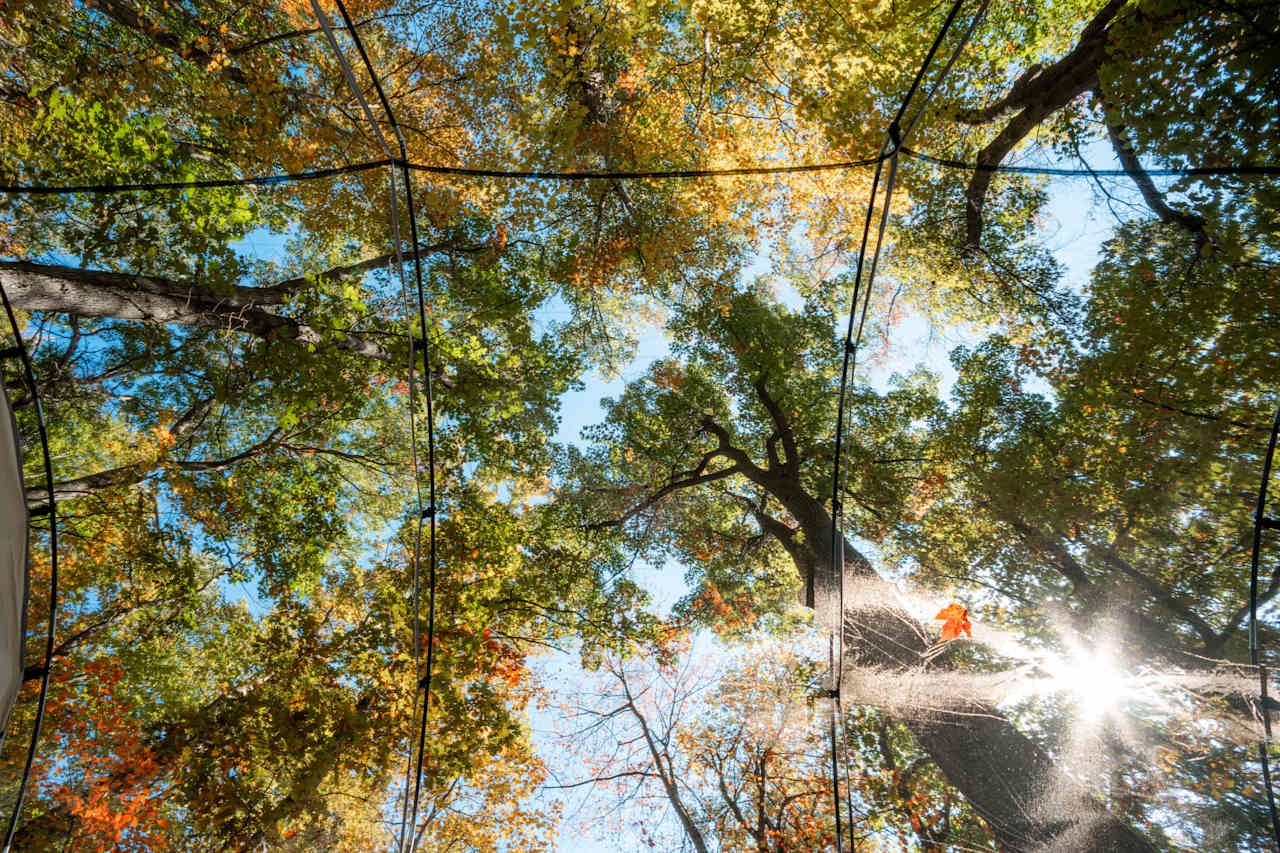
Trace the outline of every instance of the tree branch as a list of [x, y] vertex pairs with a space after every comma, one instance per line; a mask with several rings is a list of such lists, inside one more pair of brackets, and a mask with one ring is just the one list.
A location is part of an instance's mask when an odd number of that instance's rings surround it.
[[1050, 537], [1008, 512], [1003, 512], [1000, 517], [1013, 528], [1033, 550], [1047, 556], [1060, 573], [1071, 582], [1076, 593], [1094, 618], [1109, 613], [1123, 617], [1129, 623], [1126, 628], [1133, 641], [1182, 665], [1194, 668], [1202, 668], [1206, 658], [1185, 651], [1178, 637], [1169, 630], [1134, 608], [1114, 601], [1104, 588], [1094, 582], [1067, 549], [1055, 538]]
[[620, 526], [676, 491], [728, 478], [740, 472], [736, 465], [708, 473], [703, 473], [705, 469], [720, 453], [716, 450], [704, 455], [697, 468], [681, 473], [685, 475], [682, 479], [670, 481], [641, 502], [633, 506], [618, 517], [605, 521], [586, 525], [586, 530], [597, 530]]
[[[1194, 236], [1197, 249], [1211, 243], [1204, 219], [1197, 215], [1176, 210], [1168, 205], [1140, 161], [1135, 150], [1126, 135], [1126, 127], [1113, 121], [1108, 115], [1106, 122], [1109, 139], [1122, 166], [1133, 180], [1144, 200], [1163, 222], [1179, 226]], [[1107, 111], [1105, 98], [1099, 89], [1097, 94], [1104, 107], [1104, 116]]]
[[976, 119], [994, 120], [1007, 114], [1016, 113], [992, 140], [978, 153], [977, 166], [966, 189], [965, 230], [965, 251], [972, 252], [980, 245], [986, 195], [994, 176], [993, 169], [1037, 126], [1076, 97], [1097, 87], [1099, 69], [1107, 56], [1108, 26], [1129, 0], [1109, 0], [1085, 27], [1076, 45], [1066, 56], [1044, 69], [1032, 68], [1022, 75], [1005, 97], [986, 108], [967, 111], [968, 123], [978, 123]]
[[1226, 418], [1222, 416], [1203, 412], [1198, 412], [1147, 398], [1136, 392], [1131, 391], [1127, 393], [1136, 400], [1144, 404], [1200, 420], [1222, 422], [1246, 430], [1262, 433], [1269, 433], [1270, 427]]
[[[768, 413], [775, 427], [775, 435], [781, 439], [786, 458], [783, 468], [788, 474], [794, 474], [799, 464], [799, 454], [792, 426], [783, 413], [778, 403], [768, 392], [764, 377], [760, 376], [755, 382], [753, 386], [760, 401]], [[773, 458], [772, 438], [768, 450]]]
[[229, 65], [219, 66], [214, 55], [192, 43], [184, 41], [130, 7], [115, 0], [86, 0], [86, 5], [100, 12], [123, 27], [145, 35], [155, 44], [196, 65], [207, 71], [215, 72], [224, 79], [242, 86], [249, 82], [249, 76], [239, 67]]
[[[298, 320], [261, 309], [259, 304], [279, 304], [287, 294], [275, 290], [237, 287], [224, 294], [170, 280], [114, 272], [20, 262], [0, 262], [0, 281], [15, 306], [31, 311], [55, 311], [82, 317], [96, 317], [161, 324], [183, 325], [242, 332], [270, 340], [281, 339], [311, 345], [323, 344], [321, 331]], [[339, 331], [333, 345], [370, 358], [389, 361], [391, 354], [377, 342]]]
[[1198, 634], [1207, 647], [1216, 640], [1216, 633], [1206, 621], [1184, 606], [1178, 603], [1169, 590], [1133, 566], [1118, 553], [1113, 546], [1104, 546], [1095, 549], [1106, 563], [1134, 580], [1164, 608], [1182, 620]]
[[668, 776], [668, 771], [664, 770], [660, 751], [645, 718], [636, 706], [624, 673], [617, 673], [626, 698], [626, 706], [639, 724], [644, 740], [670, 802], [688, 838], [698, 853], [707, 853], [706, 842], [684, 803], [674, 778]]
[[[87, 496], [106, 489], [134, 485], [143, 481], [154, 472], [166, 466], [189, 472], [211, 472], [222, 471], [250, 458], [263, 454], [274, 447], [283, 431], [278, 427], [260, 442], [234, 455], [221, 459], [167, 461], [162, 458], [153, 463], [134, 463], [55, 483], [53, 487], [55, 501], [60, 502]], [[26, 490], [26, 499], [29, 507], [36, 507], [48, 501], [48, 489], [42, 486], [34, 486]]]

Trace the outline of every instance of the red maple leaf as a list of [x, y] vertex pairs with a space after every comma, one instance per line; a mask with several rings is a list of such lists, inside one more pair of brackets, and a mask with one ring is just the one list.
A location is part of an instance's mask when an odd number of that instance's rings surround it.
[[966, 636], [972, 637], [970, 622], [967, 609], [960, 605], [955, 603], [948, 605], [933, 618], [944, 621], [941, 636], [942, 641], [957, 639], [962, 630]]

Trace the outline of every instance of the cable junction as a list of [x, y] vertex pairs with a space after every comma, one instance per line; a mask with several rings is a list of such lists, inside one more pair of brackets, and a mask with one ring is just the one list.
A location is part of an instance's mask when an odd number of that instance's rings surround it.
[[[844, 725], [841, 694], [844, 656], [845, 583], [844, 539], [842, 529], [842, 499], [847, 473], [841, 465], [846, 424], [845, 413], [869, 306], [871, 291], [880, 256], [890, 211], [900, 153], [904, 153], [904, 142], [919, 121], [933, 96], [951, 71], [986, 12], [989, 0], [983, 0], [941, 71], [923, 96], [919, 106], [906, 124], [902, 124], [935, 57], [958, 15], [965, 0], [955, 0], [949, 11], [900, 105], [886, 129], [870, 191], [855, 273], [849, 321], [844, 340], [840, 389], [838, 402], [832, 480], [832, 536], [830, 562], [837, 579], [837, 606], [829, 646], [832, 703], [829, 729], [837, 853], [843, 851], [839, 788], [839, 772], [837, 727]], [[870, 260], [867, 265], [867, 252], [885, 161], [889, 166], [885, 176], [882, 207]], [[852, 843], [854, 820], [850, 779], [846, 785], [850, 839]]]

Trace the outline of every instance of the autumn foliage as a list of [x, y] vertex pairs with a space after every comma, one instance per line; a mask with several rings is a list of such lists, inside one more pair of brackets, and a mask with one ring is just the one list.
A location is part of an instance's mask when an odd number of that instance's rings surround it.
[[967, 609], [958, 604], [952, 603], [939, 612], [934, 618], [943, 621], [941, 632], [941, 640], [945, 642], [959, 638], [962, 631], [966, 636], [972, 637], [970, 620]]

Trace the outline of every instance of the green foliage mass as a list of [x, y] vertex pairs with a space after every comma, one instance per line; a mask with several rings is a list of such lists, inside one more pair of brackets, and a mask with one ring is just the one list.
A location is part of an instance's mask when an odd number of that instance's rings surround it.
[[[1266, 839], [1243, 688], [1253, 500], [1276, 399], [1279, 234], [1275, 180], [1231, 174], [1154, 178], [1143, 169], [1280, 163], [1275, 9], [1207, 0], [994, 3], [925, 109], [909, 144], [920, 151], [994, 165], [1045, 155], [1079, 167], [1115, 154], [1132, 175], [1091, 181], [1114, 217], [1083, 280], [1071, 280], [1049, 223], [1060, 186], [1040, 178], [903, 161], [855, 375], [842, 383], [843, 339], [871, 173], [851, 170], [716, 180], [531, 182], [415, 175], [420, 242], [398, 268], [386, 171], [267, 186], [50, 195], [6, 193], [0, 199], [0, 276], [34, 359], [58, 485], [61, 597], [44, 740], [15, 845], [19, 850], [392, 850], [420, 720], [429, 572], [437, 578], [419, 849], [546, 850], [560, 819], [530, 719], [548, 698], [540, 654], [609, 676], [643, 659], [661, 675], [686, 659], [689, 639], [711, 629], [726, 643], [802, 637], [829, 558], [837, 485], [851, 565], [910, 590], [926, 677], [981, 680], [1025, 672], [1023, 653], [1068, 655], [1079, 644], [1111, 648], [1137, 677], [1236, 678], [1100, 724], [1103, 765], [1082, 763], [1071, 702], [1042, 694], [986, 708], [1040, 757], [1014, 772], [1077, 779], [1114, 827], [1133, 827], [1145, 850], [1249, 850]], [[418, 164], [541, 170], [717, 169], [858, 159], [871, 155], [946, 10], [932, 3], [764, 3], [754, 0], [408, 3], [368, 0], [351, 8]], [[37, 0], [0, 8], [0, 183], [26, 186], [200, 181], [332, 167], [384, 156], [305, 5]], [[725, 849], [829, 845], [833, 815], [806, 791], [823, 781], [816, 716], [783, 753], [742, 721], [822, 689], [812, 659], [739, 672], [776, 690], [711, 695], [672, 749], [707, 797], [679, 828]], [[963, 798], [964, 775], [910, 716], [873, 703], [848, 709], [841, 755], [857, 771], [860, 839], [873, 850], [1008, 846], [1008, 826]], [[25, 684], [0, 757], [0, 799], [10, 799], [34, 717], [50, 571], [45, 529], [34, 525]], [[950, 367], [881, 369], [905, 317], [955, 338]], [[556, 443], [565, 393], [619, 375], [626, 381], [576, 443]], [[963, 602], [981, 636], [939, 647], [929, 622], [936, 600]], [[683, 573], [688, 592], [668, 614], [656, 612], [635, 568]], [[434, 565], [422, 518], [429, 380], [437, 496]], [[1276, 641], [1277, 558], [1263, 553], [1261, 645]], [[34, 447], [35, 413], [29, 389], [4, 376], [26, 449]], [[805, 802], [772, 836], [734, 811]], [[638, 339], [661, 331], [670, 354], [631, 370]], [[846, 390], [840, 484], [832, 483], [840, 389]], [[41, 456], [25, 454], [28, 501], [40, 503]], [[415, 248], [423, 269], [424, 328], [412, 273]], [[675, 807], [679, 786], [643, 789]], [[654, 785], [651, 753], [636, 772]]]

